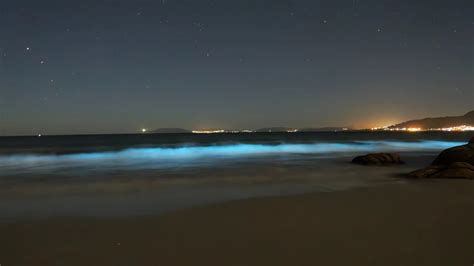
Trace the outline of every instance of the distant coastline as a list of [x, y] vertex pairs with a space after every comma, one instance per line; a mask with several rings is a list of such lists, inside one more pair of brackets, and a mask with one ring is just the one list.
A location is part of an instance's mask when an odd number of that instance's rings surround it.
[[274, 127], [266, 127], [255, 129], [220, 129], [218, 128], [204, 129], [166, 128], [159, 128], [151, 130], [142, 128], [139, 132], [105, 133], [98, 134], [94, 133], [80, 134], [49, 134], [41, 132], [34, 135], [0, 135], [0, 137], [19, 137], [23, 136], [28, 137], [34, 136], [38, 137], [55, 136], [106, 135], [120, 135], [143, 134], [224, 134], [247, 133], [299, 133], [332, 132], [359, 132], [382, 131], [405, 131], [409, 132], [428, 131], [470, 132], [474, 130], [474, 110], [460, 116], [453, 116], [426, 118], [411, 120], [392, 125], [380, 127], [367, 128], [357, 129], [350, 126], [309, 127], [296, 128], [280, 126]]
[[362, 129], [355, 129], [349, 126], [341, 127], [330, 127], [308, 128], [297, 128], [278, 126], [280, 127], [267, 127], [255, 129], [209, 129], [189, 130], [181, 128], [162, 128], [153, 130], [146, 133], [193, 133], [202, 134], [225, 133], [285, 133], [308, 132], [329, 132], [352, 131], [377, 131], [381, 130], [396, 131], [474, 131], [474, 110], [460, 116], [453, 116], [429, 118], [411, 120], [397, 124], [383, 127], [378, 127]]

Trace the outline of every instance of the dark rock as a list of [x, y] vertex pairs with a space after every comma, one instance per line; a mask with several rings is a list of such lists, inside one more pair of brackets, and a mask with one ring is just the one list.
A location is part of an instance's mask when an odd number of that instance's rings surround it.
[[472, 171], [474, 171], [474, 165], [464, 162], [456, 162], [452, 164], [448, 167], [451, 168], [464, 168], [468, 169]]
[[465, 162], [474, 165], [474, 143], [472, 138], [469, 143], [469, 144], [453, 147], [445, 150], [440, 153], [437, 158], [433, 161], [432, 165], [450, 165], [456, 162]]
[[374, 154], [369, 154], [355, 157], [352, 161], [352, 163], [363, 165], [385, 165], [398, 164], [402, 164], [404, 163], [401, 159], [399, 154], [395, 153], [372, 153]]
[[436, 175], [440, 173], [443, 169], [447, 169], [446, 168], [445, 166], [429, 166], [427, 167], [422, 169], [416, 170], [408, 174], [408, 177], [413, 178], [419, 179], [422, 178], [431, 178]]
[[439, 166], [429, 166], [423, 169], [417, 170], [408, 174], [408, 177], [413, 178], [435, 178], [456, 179], [460, 178], [467, 179], [474, 179], [474, 166], [468, 163], [462, 162], [455, 162], [448, 166], [443, 165]]
[[413, 178], [445, 178], [452, 179], [457, 178], [474, 179], [474, 138], [470, 138], [469, 144], [458, 146], [444, 150], [438, 156], [433, 162], [432, 165], [422, 169], [414, 171], [408, 174], [408, 177]]
[[455, 179], [474, 179], [474, 171], [470, 169], [466, 168], [448, 168], [444, 170], [433, 176], [432, 178], [436, 178]]

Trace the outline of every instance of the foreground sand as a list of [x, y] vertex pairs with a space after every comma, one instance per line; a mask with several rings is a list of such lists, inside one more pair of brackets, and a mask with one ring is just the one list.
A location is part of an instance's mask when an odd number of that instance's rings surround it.
[[107, 219], [56, 219], [41, 221], [0, 223], [0, 262], [1, 266], [36, 265], [60, 265], [64, 266], [85, 265], [216, 265], [220, 266], [233, 265], [299, 265], [450, 265], [471, 266], [474, 262], [474, 182], [463, 180], [428, 180], [405, 184], [308, 195], [244, 200], [174, 212], [166, 215]]

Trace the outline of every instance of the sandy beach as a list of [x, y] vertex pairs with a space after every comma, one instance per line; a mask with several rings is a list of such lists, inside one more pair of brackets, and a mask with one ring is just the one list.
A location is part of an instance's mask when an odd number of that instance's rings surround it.
[[459, 265], [472, 265], [474, 261], [474, 182], [465, 180], [424, 180], [407, 183], [343, 191], [293, 196], [260, 198], [236, 201], [175, 211], [161, 215], [99, 219], [50, 219], [46, 220], [0, 223], [0, 262], [1, 266], [52, 265], [258, 265]]

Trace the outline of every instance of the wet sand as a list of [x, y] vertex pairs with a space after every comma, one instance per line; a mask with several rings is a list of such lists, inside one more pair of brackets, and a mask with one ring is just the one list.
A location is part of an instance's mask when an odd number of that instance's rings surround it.
[[466, 180], [424, 180], [400, 184], [333, 192], [293, 196], [261, 198], [235, 201], [207, 206], [180, 210], [161, 215], [95, 219], [89, 218], [53, 218], [45, 220], [0, 222], [0, 262], [1, 266], [62, 265], [96, 265], [100, 266], [117, 265], [254, 265], [258, 266], [293, 265], [451, 265], [474, 265], [474, 182]]

